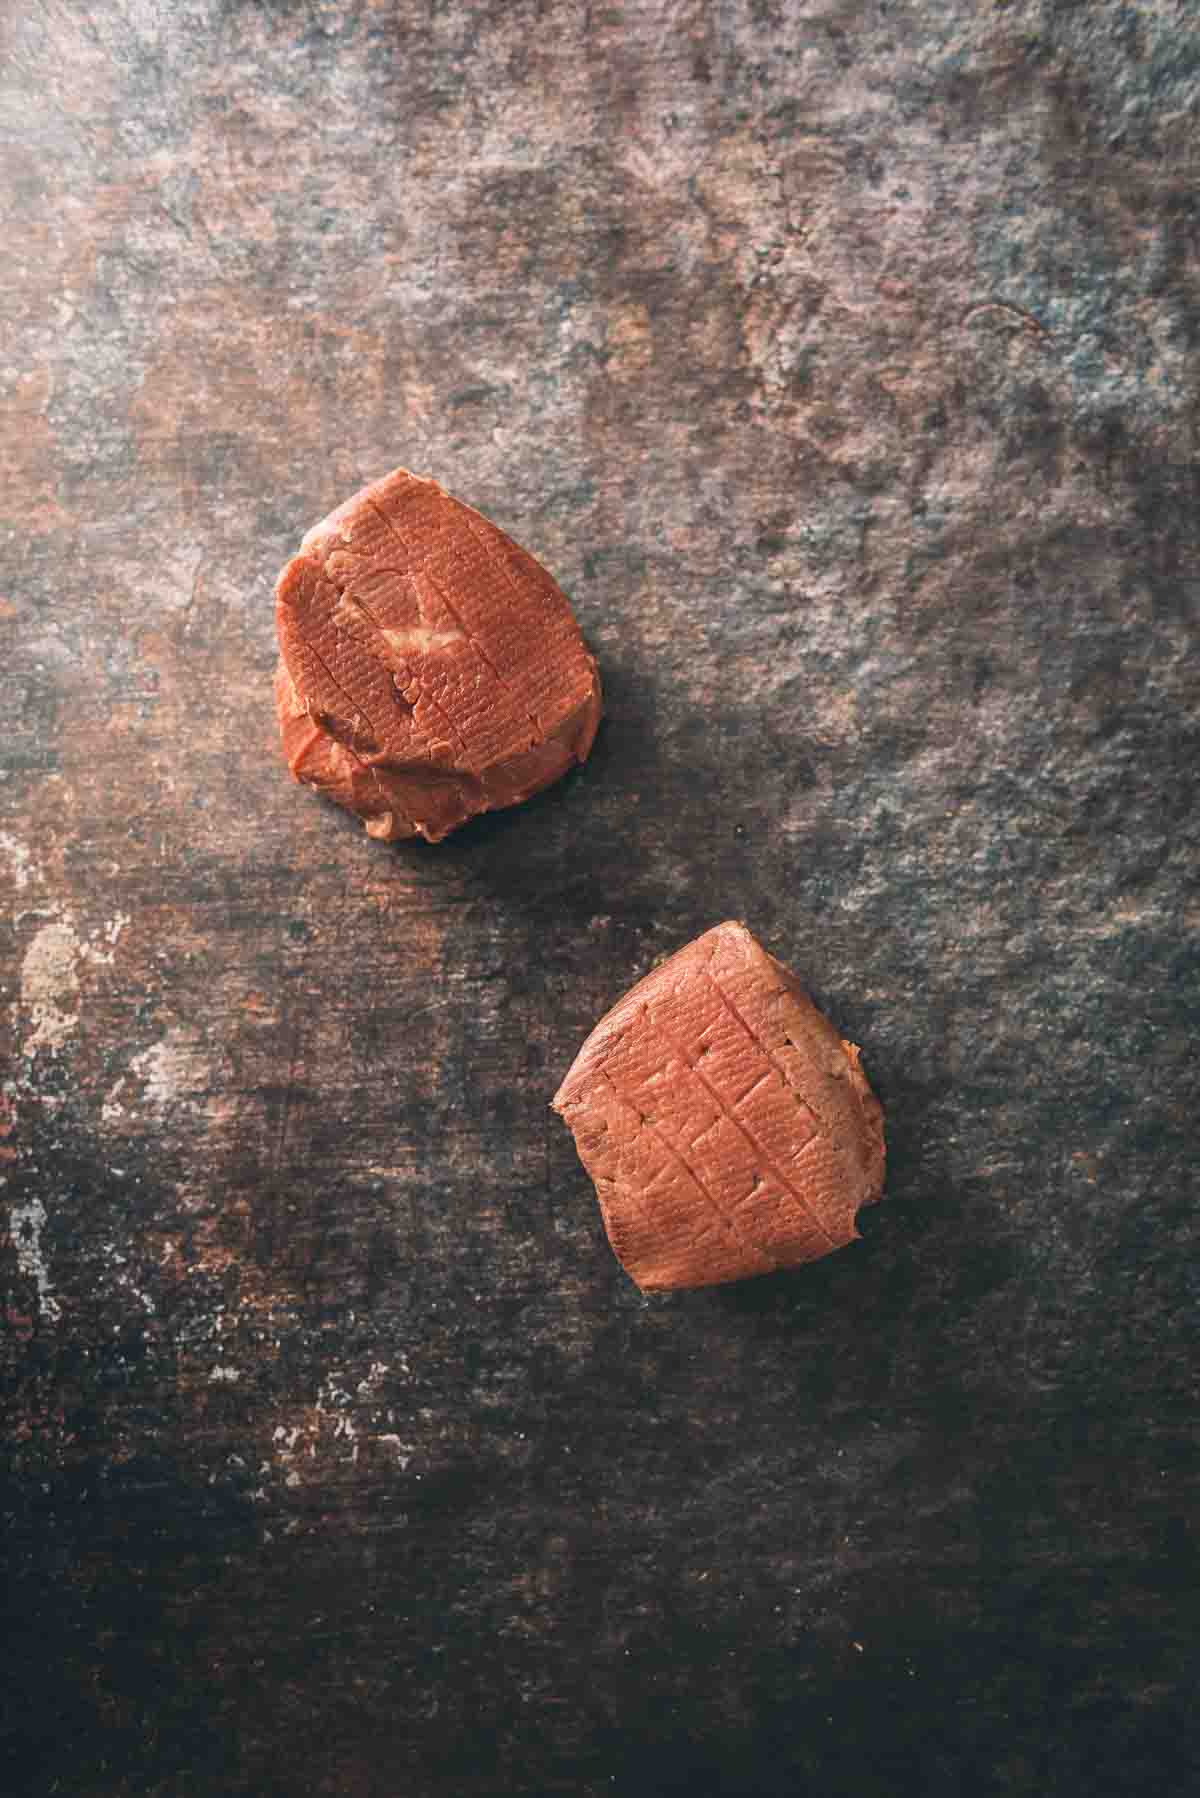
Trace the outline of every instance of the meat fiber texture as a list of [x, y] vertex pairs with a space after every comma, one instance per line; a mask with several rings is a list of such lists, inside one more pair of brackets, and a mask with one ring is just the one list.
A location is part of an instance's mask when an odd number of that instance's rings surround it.
[[726, 921], [687, 945], [631, 989], [591, 1032], [552, 1103], [571, 1128], [582, 1162], [593, 1179], [611, 1246], [629, 1275], [645, 1291], [723, 1283], [813, 1261], [856, 1239], [856, 1211], [881, 1195], [885, 1157], [882, 1111], [859, 1065], [859, 1053], [814, 1006], [788, 970], [766, 952], [742, 923]]
[[274, 686], [284, 749], [292, 775], [358, 814], [373, 837], [439, 839], [477, 814], [520, 802], [552, 783], [590, 752], [601, 713], [599, 675], [564, 594], [536, 560], [484, 517], [450, 496], [435, 482], [398, 469], [354, 494], [308, 533], [278, 579], [276, 616], [281, 655]]

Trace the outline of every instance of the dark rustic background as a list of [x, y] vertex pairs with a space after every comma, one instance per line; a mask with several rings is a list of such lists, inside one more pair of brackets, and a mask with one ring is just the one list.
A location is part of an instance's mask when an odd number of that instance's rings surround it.
[[[1110, 1795], [1186, 1789], [1196, 1609], [1194, 1083], [1196, 892], [1200, 16], [1191, 0], [710, 0], [401, 0], [37, 0], [3, 8], [2, 834], [5, 910], [4, 1362], [11, 1448], [0, 1507], [11, 1581], [3, 1676], [9, 1792], [92, 1798], [500, 1798], [523, 1795]], [[530, 546], [565, 585], [604, 667], [610, 714], [591, 764], [552, 793], [434, 849], [383, 847], [285, 779], [271, 720], [272, 577], [305, 528], [356, 484], [400, 462], [436, 476]], [[653, 960], [724, 916], [744, 917], [857, 1042], [889, 1112], [890, 1187], [855, 1248], [792, 1277], [647, 1302], [620, 1273], [550, 1094], [591, 1022]]]

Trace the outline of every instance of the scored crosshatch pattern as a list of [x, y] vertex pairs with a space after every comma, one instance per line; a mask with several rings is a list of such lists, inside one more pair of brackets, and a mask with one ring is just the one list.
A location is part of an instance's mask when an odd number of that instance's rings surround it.
[[[408, 484], [393, 506], [394, 517], [374, 498], [367, 497], [364, 504], [379, 517], [389, 537], [401, 546], [409, 562], [399, 585], [409, 588], [415, 601], [418, 619], [425, 624], [437, 620], [440, 627], [456, 634], [451, 640], [466, 644], [487, 677], [488, 685], [500, 688], [500, 693], [490, 693], [491, 710], [511, 722], [512, 697], [485, 646], [462, 614], [470, 601], [466, 593], [458, 606], [450, 595], [457, 572], [453, 564], [463, 560], [446, 541], [448, 535], [444, 518], [420, 520], [420, 492]], [[398, 517], [405, 499], [409, 500], [409, 509], [418, 514], [412, 536], [401, 530]], [[477, 688], [481, 683], [478, 669], [474, 675]], [[368, 564], [368, 575], [376, 571]]]
[[[438, 546], [446, 532], [444, 515], [426, 521], [427, 539], [410, 541], [371, 498], [362, 495], [360, 505], [348, 513], [341, 531], [317, 535], [312, 544], [320, 570], [338, 596], [308, 614], [334, 640], [325, 661], [348, 661], [356, 693], [362, 685], [385, 700], [399, 673], [403, 698], [415, 692], [418, 714], [423, 699], [457, 740], [468, 768], [477, 772], [495, 755], [505, 733], [527, 717], [449, 596], [449, 579], [437, 580]], [[375, 730], [375, 750], [403, 748], [421, 720], [412, 706], [399, 703], [395, 691]], [[442, 642], [430, 644], [423, 657], [397, 651], [396, 637], [415, 626], [437, 631]], [[407, 478], [387, 483], [389, 498], [419, 492], [418, 484]], [[400, 544], [406, 564], [396, 569], [385, 566], [389, 547]], [[370, 530], [372, 518], [378, 520], [379, 533]]]
[[282, 731], [292, 772], [358, 811], [373, 836], [422, 833], [435, 840], [477, 811], [518, 803], [590, 753], [601, 705], [598, 673], [565, 597], [548, 573], [480, 515], [445, 493], [436, 481], [398, 469], [354, 494], [307, 534], [276, 586], [279, 639], [286, 674], [276, 683]]
[[[532, 556], [520, 555], [520, 580], [511, 571], [516, 546], [471, 507], [448, 498], [433, 481], [398, 470], [341, 510], [352, 536], [319, 528], [306, 541], [321, 555], [327, 576], [354, 597], [364, 583], [382, 583], [389, 574], [411, 586], [420, 624], [439, 618], [460, 632], [497, 688], [486, 696], [491, 713], [515, 709], [540, 731], [555, 724], [564, 711], [561, 677], [555, 658], [577, 642], [577, 633], [557, 587]], [[399, 544], [404, 553], [403, 567], [392, 571], [383, 565], [388, 541]], [[389, 611], [398, 598], [395, 581], [386, 587]], [[498, 605], [494, 596], [498, 579], [507, 599]], [[381, 531], [375, 532], [363, 512], [374, 514]], [[538, 634], [532, 641], [526, 627], [536, 622]]]
[[[1195, 1703], [1195, 1124], [1197, 680], [1200, 20], [1189, 0], [609, 0], [92, 0], [0, 7], [5, 531], [0, 532], [0, 910], [7, 1059], [0, 1136], [6, 1422], [1, 1504], [7, 1569], [5, 1792], [103, 1798], [850, 1798], [1130, 1798], [1194, 1788], [1200, 1710]], [[540, 555], [571, 597], [610, 694], [609, 721], [584, 774], [439, 846], [379, 844], [287, 779], [269, 716], [275, 574], [331, 503], [397, 462], [434, 474]], [[790, 1274], [644, 1299], [611, 1254], [570, 1134], [545, 1107], [574, 1050], [633, 977], [724, 915], [746, 917], [856, 1041], [888, 1111], [888, 1200], [858, 1217], [865, 1242]], [[785, 1070], [781, 1000], [755, 1023]]]
[[655, 1121], [623, 1093], [608, 1070], [601, 1071], [604, 1092], [611, 1093], [617, 1108], [634, 1118], [632, 1141], [619, 1152], [618, 1175], [607, 1179], [602, 1204], [615, 1249], [623, 1257], [626, 1252], [643, 1267], [643, 1289], [669, 1282], [654, 1278], [655, 1264], [672, 1265], [682, 1256], [688, 1269], [710, 1265], [710, 1257], [717, 1255], [725, 1277], [732, 1278], [749, 1263], [755, 1272], [769, 1272], [779, 1264], [749, 1238], [683, 1149], [672, 1144], [670, 1127]]
[[883, 1152], [876, 1105], [857, 1068], [857, 1055], [815, 1011], [785, 969], [762, 951], [742, 925], [724, 924], [684, 948], [636, 986], [593, 1031], [568, 1075], [556, 1102], [575, 1133], [581, 1156], [593, 1176], [613, 1248], [642, 1287], [715, 1283], [814, 1260], [854, 1239], [854, 1213], [878, 1194]]
[[[718, 1191], [735, 1226], [778, 1266], [785, 1257], [769, 1246], [779, 1214], [793, 1205], [811, 1216], [807, 1203], [789, 1175], [787, 1163], [798, 1159], [809, 1145], [802, 1137], [784, 1142], [781, 1151], [769, 1148], [743, 1108], [771, 1072], [753, 1035], [732, 1054], [689, 1055], [684, 1031], [698, 1021], [697, 1012], [709, 999], [696, 973], [689, 973], [662, 1001], [656, 1018], [648, 1004], [643, 1009], [646, 1028], [678, 1053], [692, 1084], [709, 1101], [714, 1114], [692, 1138], [691, 1151], [721, 1170]], [[819, 1223], [814, 1230], [804, 1229], [802, 1252], [809, 1256], [835, 1244]], [[705, 1025], [705, 1032], [719, 1036], [719, 1026]], [[679, 1034], [670, 1026], [677, 1016]]]

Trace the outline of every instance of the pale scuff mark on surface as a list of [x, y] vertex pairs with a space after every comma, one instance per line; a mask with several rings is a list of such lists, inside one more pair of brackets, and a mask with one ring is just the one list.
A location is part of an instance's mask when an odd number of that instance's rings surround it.
[[142, 1084], [144, 1100], [153, 1111], [162, 1113], [171, 1105], [194, 1100], [208, 1091], [213, 1083], [213, 1070], [206, 1055], [189, 1032], [178, 1026], [172, 1026], [163, 1038], [132, 1058], [130, 1064], [131, 1072]]
[[0, 832], [0, 852], [6, 856], [11, 866], [13, 883], [19, 892], [28, 888], [31, 879], [37, 876], [37, 869], [31, 853], [23, 843], [9, 832]]
[[98, 941], [85, 945], [82, 952], [85, 959], [96, 965], [112, 965], [115, 958], [115, 949], [122, 933], [131, 920], [128, 913], [118, 913], [103, 926], [98, 934]]
[[142, 1080], [145, 1099], [150, 1106], [158, 1110], [164, 1109], [175, 1099], [183, 1084], [183, 1055], [179, 1044], [164, 1038], [131, 1059], [131, 1069]]
[[[156, 1305], [150, 1295], [138, 1285], [128, 1270], [129, 1258], [114, 1242], [101, 1245], [101, 1251], [111, 1270], [114, 1284], [124, 1292], [132, 1296], [149, 1317], [156, 1315]], [[114, 1168], [113, 1172], [119, 1174], [120, 1170]]]
[[80, 982], [77, 967], [83, 947], [69, 919], [64, 917], [41, 926], [29, 944], [22, 963], [20, 1008], [27, 1016], [31, 1027], [22, 1044], [22, 1054], [30, 1059], [41, 1049], [56, 1051], [64, 1046], [77, 1024]]
[[231, 1088], [227, 1058], [212, 1058], [200, 1027], [172, 1024], [162, 1037], [129, 1057], [126, 1069], [106, 1090], [100, 1112], [101, 1123], [114, 1133], [133, 1135], [148, 1120], [161, 1120], [171, 1114], [180, 1119], [188, 1113], [195, 1124], [220, 1131], [236, 1114], [237, 1101]]
[[69, 912], [57, 911], [37, 931], [26, 949], [22, 964], [18, 1014], [24, 1013], [30, 1026], [22, 1044], [22, 1056], [31, 1060], [41, 1048], [54, 1052], [61, 1050], [78, 1025], [81, 987], [79, 968], [81, 962], [107, 966], [113, 963], [117, 941], [129, 921], [128, 914], [118, 914], [105, 924], [91, 943], [80, 935]]
[[121, 1092], [125, 1083], [123, 1078], [109, 1092], [101, 1108], [101, 1122], [111, 1127], [118, 1126], [127, 1115], [125, 1106], [120, 1103], [118, 1096]]
[[382, 1401], [382, 1387], [388, 1373], [410, 1374], [407, 1359], [402, 1353], [392, 1362], [372, 1361], [361, 1375], [342, 1369], [331, 1370], [321, 1382], [314, 1402], [273, 1425], [270, 1438], [270, 1460], [263, 1463], [263, 1472], [270, 1471], [288, 1488], [343, 1477], [358, 1466], [364, 1450], [368, 1461], [376, 1461], [376, 1450], [386, 1450], [392, 1465], [405, 1472], [417, 1448], [396, 1432], [396, 1412]]
[[35, 1198], [26, 1205], [15, 1205], [10, 1208], [9, 1228], [17, 1259], [18, 1272], [35, 1282], [41, 1316], [48, 1322], [57, 1324], [61, 1316], [61, 1307], [55, 1295], [41, 1240], [47, 1217], [45, 1206], [40, 1199]]

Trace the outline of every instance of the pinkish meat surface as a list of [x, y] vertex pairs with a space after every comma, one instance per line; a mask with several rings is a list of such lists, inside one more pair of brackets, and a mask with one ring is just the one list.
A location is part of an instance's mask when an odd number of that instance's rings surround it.
[[884, 1167], [882, 1112], [859, 1066], [858, 1052], [811, 1003], [788, 970], [766, 953], [742, 924], [729, 922], [712, 929], [667, 960], [625, 995], [589, 1035], [553, 1102], [575, 1136], [581, 1159], [594, 1182], [612, 1248], [630, 1275], [645, 1290], [714, 1284], [812, 1261], [854, 1240], [856, 1211], [881, 1196]]
[[602, 710], [599, 675], [564, 594], [537, 561], [490, 522], [428, 480], [397, 470], [354, 495], [308, 533], [276, 584], [276, 613], [281, 656], [274, 687], [284, 749], [292, 774], [358, 814], [372, 835], [387, 839], [421, 835], [434, 842], [478, 813], [519, 802], [553, 782], [589, 753]]

